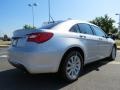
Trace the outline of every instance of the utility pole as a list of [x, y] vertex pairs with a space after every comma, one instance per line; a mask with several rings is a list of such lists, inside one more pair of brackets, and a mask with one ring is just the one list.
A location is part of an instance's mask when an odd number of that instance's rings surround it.
[[114, 14], [119, 16], [118, 28], [118, 32], [120, 32], [120, 14], [118, 13]]

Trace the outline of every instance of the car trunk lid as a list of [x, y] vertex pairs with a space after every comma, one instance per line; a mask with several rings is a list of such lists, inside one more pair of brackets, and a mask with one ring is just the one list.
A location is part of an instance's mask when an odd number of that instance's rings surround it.
[[26, 45], [27, 41], [28, 35], [32, 33], [42, 32], [42, 30], [36, 29], [31, 30], [27, 29], [20, 29], [15, 31], [14, 31], [12, 39], [12, 46], [17, 47], [24, 47]]

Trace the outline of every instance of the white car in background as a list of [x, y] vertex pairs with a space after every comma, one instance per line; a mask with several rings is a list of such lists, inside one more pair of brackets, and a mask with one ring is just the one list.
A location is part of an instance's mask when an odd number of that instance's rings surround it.
[[25, 29], [15, 31], [12, 40], [12, 44], [9, 49], [9, 62], [14, 66], [19, 68], [23, 68], [29, 72], [33, 74], [42, 73], [54, 73], [59, 72], [63, 78], [69, 81], [73, 81], [77, 79], [81, 73], [81, 70], [83, 67], [85, 65], [92, 62], [108, 57], [112, 60], [114, 60], [116, 56], [116, 46], [115, 41], [108, 37], [102, 29], [97, 26], [93, 24], [82, 21], [76, 20], [68, 20], [64, 21], [60, 21], [52, 23], [51, 23], [40, 28], [35, 30], [23, 30]]

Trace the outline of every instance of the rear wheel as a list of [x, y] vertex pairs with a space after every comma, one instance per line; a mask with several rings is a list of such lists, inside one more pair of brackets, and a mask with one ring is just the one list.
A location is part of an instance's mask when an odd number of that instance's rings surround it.
[[78, 51], [70, 51], [72, 52], [68, 53], [66, 57], [64, 58], [60, 68], [60, 72], [63, 78], [68, 81], [71, 82], [76, 80], [76, 78], [77, 80], [80, 74], [82, 69], [83, 63], [82, 64], [83, 59], [81, 55]]

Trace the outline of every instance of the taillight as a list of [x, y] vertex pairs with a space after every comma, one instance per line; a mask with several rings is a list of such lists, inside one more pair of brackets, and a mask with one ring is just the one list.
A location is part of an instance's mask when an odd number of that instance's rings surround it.
[[27, 41], [29, 42], [42, 43], [47, 41], [53, 37], [53, 33], [47, 32], [39, 32], [37, 33], [33, 33], [28, 35], [28, 37]]

